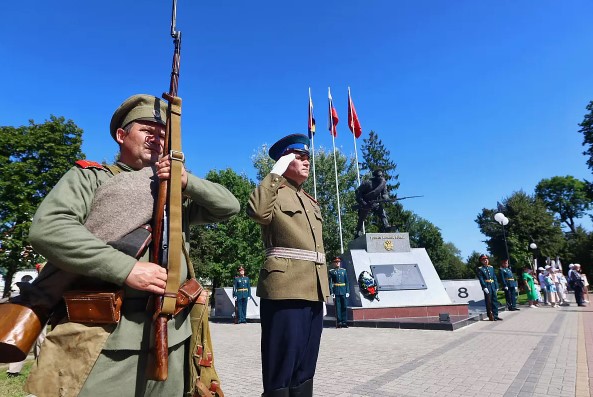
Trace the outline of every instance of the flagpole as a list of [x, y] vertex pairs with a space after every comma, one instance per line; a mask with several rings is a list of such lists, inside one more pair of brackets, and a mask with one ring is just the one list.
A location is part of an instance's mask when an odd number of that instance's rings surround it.
[[[354, 143], [355, 156], [356, 162], [357, 178], [358, 186], [360, 186], [361, 185], [359, 165], [356, 140], [357, 140], [354, 130], [354, 121], [353, 117], [352, 112], [351, 100], [350, 87], [348, 87], [348, 98], [349, 104], [348, 108], [349, 114], [349, 120], [351, 120], [350, 129], [351, 129]], [[366, 234], [365, 227], [365, 223], [363, 222], [362, 226], [362, 230], [363, 234]]]
[[338, 220], [340, 240], [341, 254], [345, 253], [344, 252], [342, 231], [341, 216], [341, 210], [339, 190], [338, 184], [337, 163], [337, 159], [335, 141], [335, 136], [334, 134], [335, 130], [333, 122], [332, 112], [333, 108], [333, 101], [331, 96], [330, 87], [328, 87], [329, 111], [329, 124], [330, 130], [332, 137], [332, 141], [334, 156], [335, 183], [336, 187], [337, 206]]
[[[314, 197], [316, 201], [317, 199], [316, 179], [315, 160], [314, 139], [314, 135], [315, 131], [311, 131], [312, 125], [308, 125], [309, 133], [311, 141], [312, 165], [313, 176], [314, 192]], [[312, 111], [312, 107], [311, 90], [309, 86], [309, 120], [308, 124], [312, 124], [313, 116]]]

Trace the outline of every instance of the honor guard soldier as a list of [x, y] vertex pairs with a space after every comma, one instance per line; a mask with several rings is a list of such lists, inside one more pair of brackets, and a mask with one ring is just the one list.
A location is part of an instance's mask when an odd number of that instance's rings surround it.
[[478, 277], [480, 284], [483, 289], [487, 312], [488, 317], [493, 321], [498, 321], [502, 320], [498, 315], [498, 302], [497, 298], [498, 284], [494, 269], [489, 263], [489, 259], [487, 255], [483, 254], [478, 258], [482, 266], [478, 267]]
[[233, 296], [236, 302], [238, 321], [239, 324], [246, 323], [246, 315], [248, 299], [252, 297], [251, 292], [250, 279], [245, 276], [245, 271], [242, 265], [238, 269], [239, 275], [235, 277], [233, 287]]
[[336, 321], [336, 328], [348, 328], [347, 321], [347, 299], [349, 296], [349, 284], [346, 269], [341, 267], [341, 259], [337, 257], [332, 261], [335, 267], [329, 271], [330, 290], [335, 303]]
[[509, 311], [514, 311], [521, 310], [517, 308], [517, 282], [514, 275], [512, 271], [509, 267], [509, 259], [505, 259], [501, 261], [500, 275], [504, 291], [507, 307]]
[[307, 397], [313, 395], [313, 381], [318, 355], [323, 323], [323, 303], [329, 295], [329, 287], [322, 234], [322, 218], [320, 208], [316, 201], [301, 188], [309, 175], [309, 137], [301, 134], [292, 134], [281, 139], [270, 148], [269, 155], [276, 162], [272, 169], [250, 196], [247, 212], [250, 217], [261, 225], [263, 242], [266, 250], [266, 258], [260, 271], [257, 291], [260, 301], [262, 370], [264, 397]]
[[[146, 371], [150, 353], [150, 331], [153, 313], [146, 310], [150, 297], [155, 294], [164, 295], [168, 276], [167, 269], [149, 260], [149, 252], [142, 251], [140, 259], [111, 247], [107, 242], [119, 239], [114, 231], [127, 233], [153, 221], [154, 198], [150, 188], [159, 180], [171, 180], [172, 155], [163, 152], [167, 104], [154, 96], [141, 94], [130, 97], [114, 112], [110, 125], [111, 138], [120, 146], [117, 164], [106, 166], [93, 162], [80, 160], [64, 175], [39, 206], [32, 221], [29, 239], [35, 250], [62, 271], [82, 276], [70, 289], [79, 290], [87, 285], [123, 289], [123, 306], [115, 324], [70, 321], [65, 317], [48, 333], [42, 352], [31, 371], [24, 390], [39, 397], [74, 396], [182, 396], [191, 391], [185, 381], [193, 378], [189, 368], [194, 352], [189, 350], [192, 328], [188, 309], [183, 309], [167, 323], [168, 341], [168, 379], [158, 382], [149, 379]], [[182, 230], [188, 238], [190, 224], [208, 224], [227, 220], [241, 209], [238, 200], [223, 186], [189, 174], [182, 165], [180, 192], [183, 196]], [[182, 253], [179, 281], [188, 279], [189, 268]], [[97, 309], [86, 314], [90, 316], [101, 311]], [[207, 338], [202, 347], [206, 350]], [[100, 194], [108, 191], [110, 195]]]

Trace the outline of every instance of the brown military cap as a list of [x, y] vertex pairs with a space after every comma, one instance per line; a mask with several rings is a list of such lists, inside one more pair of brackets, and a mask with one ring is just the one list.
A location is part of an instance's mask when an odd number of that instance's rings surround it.
[[161, 124], [165, 125], [168, 105], [165, 101], [151, 95], [143, 94], [138, 94], [130, 97], [123, 102], [113, 114], [110, 124], [110, 131], [111, 135], [115, 140], [117, 128], [124, 128], [133, 121], [140, 120], [157, 122]]

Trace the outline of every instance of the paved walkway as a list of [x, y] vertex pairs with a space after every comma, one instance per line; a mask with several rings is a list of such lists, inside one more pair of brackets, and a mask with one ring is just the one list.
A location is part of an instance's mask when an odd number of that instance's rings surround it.
[[[362, 397], [367, 396], [404, 397], [437, 395], [490, 397], [499, 396], [507, 397], [516, 396], [593, 397], [593, 306], [579, 307], [573, 304], [568, 307], [531, 309], [524, 307], [519, 312], [505, 312], [500, 315], [505, 321], [496, 322], [482, 321], [456, 331], [438, 331], [355, 328], [341, 329], [325, 328], [323, 334], [315, 381], [315, 397]], [[256, 323], [239, 325], [214, 323], [211, 326], [215, 351], [215, 362], [226, 395], [230, 397], [257, 397], [261, 395], [260, 325]]]

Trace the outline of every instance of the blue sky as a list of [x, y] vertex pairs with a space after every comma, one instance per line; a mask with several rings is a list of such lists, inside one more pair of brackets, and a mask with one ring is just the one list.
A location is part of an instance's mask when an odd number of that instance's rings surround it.
[[[353, 153], [353, 140], [346, 121], [347, 86], [351, 88], [364, 133], [375, 130], [398, 165], [401, 184], [399, 196], [421, 195], [425, 197], [404, 202], [405, 206], [433, 223], [466, 255], [486, 249], [474, 219], [483, 207], [492, 208], [499, 201], [521, 188], [530, 194], [539, 180], [562, 174], [593, 179], [585, 164], [578, 124], [584, 118], [586, 104], [593, 99], [593, 2], [584, 0], [559, 1], [450, 1], [342, 0], [285, 2], [271, 1], [215, 1], [179, 0], [177, 24], [183, 35], [179, 96], [183, 98], [183, 146], [190, 170], [202, 177], [210, 170], [230, 167], [255, 179], [251, 157], [259, 147], [289, 133], [306, 132], [308, 91], [311, 86], [318, 128], [315, 145], [331, 149], [331, 136], [326, 129], [327, 87], [331, 87], [340, 121], [336, 143], [347, 154]], [[42, 123], [51, 114], [72, 119], [85, 131], [83, 150], [90, 160], [111, 161], [118, 149], [107, 131], [112, 112], [125, 98], [137, 92], [159, 95], [168, 89], [173, 44], [169, 35], [170, 1], [105, 0], [100, 2], [24, 0], [5, 4], [0, 29], [0, 72], [4, 94], [0, 105], [0, 125], [25, 125], [30, 118]]]

